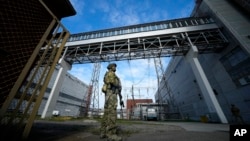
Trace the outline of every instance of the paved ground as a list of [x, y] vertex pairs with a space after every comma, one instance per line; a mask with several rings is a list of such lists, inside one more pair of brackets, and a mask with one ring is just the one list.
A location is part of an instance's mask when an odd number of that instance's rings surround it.
[[[214, 124], [210, 123], [190, 122], [164, 122], [142, 121], [132, 121], [130, 122], [126, 121], [124, 122], [119, 122], [120, 131], [119, 133], [123, 138], [124, 141], [172, 141], [179, 141], [183, 140], [188, 141], [229, 141], [229, 124]], [[99, 139], [99, 130], [100, 125], [97, 121], [91, 120], [78, 120], [76, 121], [59, 122], [43, 121], [35, 121], [32, 129], [30, 133], [29, 141], [77, 141], [105, 141], [105, 139]]]

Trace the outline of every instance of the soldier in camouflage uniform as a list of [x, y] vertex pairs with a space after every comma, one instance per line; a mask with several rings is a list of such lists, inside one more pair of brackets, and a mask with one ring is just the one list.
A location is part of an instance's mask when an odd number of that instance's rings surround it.
[[234, 117], [234, 122], [236, 122], [238, 124], [244, 124], [244, 121], [240, 113], [240, 109], [233, 104], [231, 104], [231, 111]]
[[108, 140], [109, 141], [121, 141], [122, 139], [121, 137], [117, 136], [117, 128], [116, 124], [117, 114], [116, 109], [117, 111], [117, 95], [119, 96], [120, 100], [120, 105], [121, 103], [123, 104], [121, 92], [121, 84], [119, 79], [116, 75], [115, 73], [116, 69], [116, 64], [109, 64], [107, 68], [108, 70], [105, 75], [104, 78], [104, 87], [102, 91], [105, 93], [105, 98], [104, 113], [103, 118], [101, 124], [101, 133], [100, 137], [103, 138], [107, 138]]

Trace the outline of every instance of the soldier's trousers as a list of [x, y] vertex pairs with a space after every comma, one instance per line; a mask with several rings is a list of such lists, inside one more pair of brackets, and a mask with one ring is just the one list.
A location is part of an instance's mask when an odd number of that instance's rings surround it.
[[117, 95], [113, 93], [112, 92], [111, 90], [107, 90], [107, 94], [106, 92], [105, 97], [104, 114], [101, 123], [101, 134], [110, 135], [116, 134], [117, 132], [116, 122], [117, 116], [117, 110], [116, 112], [117, 106]]

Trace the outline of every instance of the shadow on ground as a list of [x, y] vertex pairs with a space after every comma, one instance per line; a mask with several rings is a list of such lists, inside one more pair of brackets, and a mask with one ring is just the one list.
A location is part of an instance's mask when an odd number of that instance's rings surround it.
[[88, 133], [92, 130], [96, 128], [96, 126], [94, 125], [87, 125], [71, 122], [54, 122], [41, 121], [34, 123], [29, 136], [28, 141], [54, 141], [59, 140], [70, 137], [73, 139], [74, 138], [73, 135], [75, 134], [84, 133]]

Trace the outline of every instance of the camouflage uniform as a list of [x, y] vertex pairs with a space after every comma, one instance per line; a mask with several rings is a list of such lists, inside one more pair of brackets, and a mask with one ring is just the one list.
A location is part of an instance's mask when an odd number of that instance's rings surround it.
[[233, 104], [231, 106], [231, 111], [234, 117], [234, 122], [241, 124], [244, 124], [244, 121], [241, 115], [240, 114], [240, 109], [238, 108]]
[[121, 84], [119, 79], [116, 75], [114, 71], [111, 70], [112, 65], [113, 65], [117, 66], [114, 64], [110, 64], [108, 67], [109, 71], [107, 72], [106, 73], [104, 77], [104, 83], [106, 84], [107, 88], [105, 94], [105, 98], [104, 113], [101, 124], [101, 138], [103, 138], [107, 137], [109, 140], [118, 141], [122, 140], [121, 137], [117, 136], [117, 128], [116, 124], [117, 114], [116, 110], [117, 108], [117, 94], [121, 94], [118, 92], [121, 91]]

